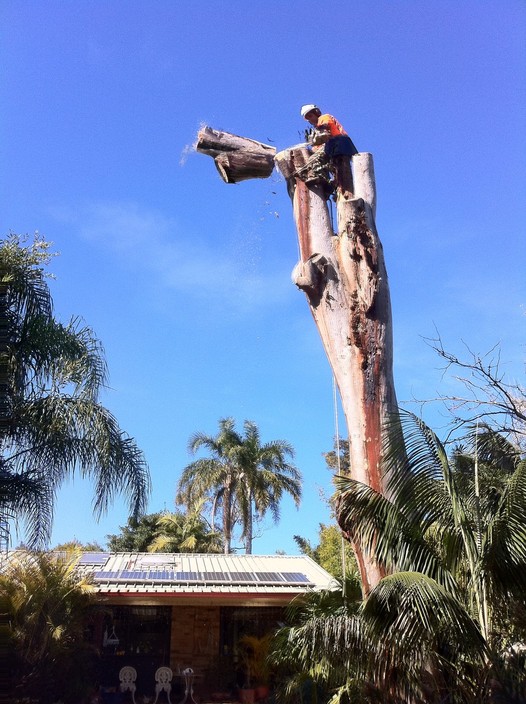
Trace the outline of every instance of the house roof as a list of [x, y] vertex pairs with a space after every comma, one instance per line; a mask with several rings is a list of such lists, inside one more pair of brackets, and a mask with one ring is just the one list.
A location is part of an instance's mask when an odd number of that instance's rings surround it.
[[95, 589], [99, 594], [160, 595], [216, 595], [293, 596], [311, 589], [317, 590], [331, 587], [334, 581], [330, 574], [307, 556], [194, 554], [166, 553], [97, 553], [83, 552], [79, 559], [78, 568], [81, 573], [92, 577]]

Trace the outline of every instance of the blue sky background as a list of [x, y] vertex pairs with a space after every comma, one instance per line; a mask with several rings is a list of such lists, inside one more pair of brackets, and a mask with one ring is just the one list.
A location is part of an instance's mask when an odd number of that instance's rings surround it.
[[[300, 104], [314, 102], [340, 119], [360, 150], [374, 154], [378, 198], [377, 225], [385, 250], [394, 313], [395, 377], [399, 401], [432, 397], [453, 383], [442, 377], [439, 360], [423, 341], [438, 329], [449, 349], [484, 352], [500, 341], [504, 371], [510, 381], [524, 379], [526, 170], [526, 4], [521, 0], [351, 0], [323, 6], [317, 1], [237, 1], [2, 0], [1, 9], [1, 227], [1, 234], [41, 232], [60, 253], [51, 266], [58, 279], [50, 283], [59, 319], [81, 314], [105, 344], [111, 387], [102, 399], [145, 452], [154, 482], [149, 510], [172, 509], [178, 473], [188, 463], [187, 440], [197, 429], [214, 435], [220, 417], [255, 420], [265, 440], [284, 438], [296, 447], [296, 462], [304, 476], [304, 499], [299, 512], [285, 500], [278, 528], [267, 522], [253, 549], [258, 553], [295, 552], [294, 532], [316, 541], [318, 523], [329, 518], [323, 496], [330, 493], [330, 478], [321, 454], [332, 447], [334, 428], [331, 373], [303, 294], [292, 285], [289, 275], [299, 255], [286, 186], [279, 176], [229, 187], [221, 181], [210, 158], [191, 152], [198, 128], [203, 123], [285, 148], [301, 140]], [[52, 544], [74, 538], [102, 541], [127, 521], [124, 503], [119, 501], [99, 525], [92, 518], [90, 485], [77, 479], [59, 492]], [[430, 409], [425, 418], [437, 429], [444, 420]]]

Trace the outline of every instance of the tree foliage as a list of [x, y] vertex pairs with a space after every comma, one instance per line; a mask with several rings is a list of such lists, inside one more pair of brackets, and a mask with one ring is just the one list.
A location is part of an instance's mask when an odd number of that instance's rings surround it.
[[125, 526], [120, 526], [120, 534], [108, 535], [108, 549], [112, 552], [173, 552], [214, 553], [223, 551], [223, 545], [221, 536], [212, 530], [199, 511], [195, 511], [187, 513], [178, 510], [174, 512], [159, 512], [142, 516], [138, 519], [130, 518]]
[[[526, 507], [526, 461], [520, 448], [480, 420], [449, 453], [433, 431], [414, 415], [403, 411], [387, 432], [385, 449], [388, 498], [343, 475], [336, 477], [337, 494], [348, 535], [382, 564], [389, 574], [362, 600], [359, 590], [334, 590], [329, 594], [309, 594], [295, 605], [292, 623], [279, 633], [273, 658], [281, 667], [282, 683], [280, 691], [283, 698], [296, 701], [306, 687], [320, 701], [401, 704], [477, 704], [526, 702], [526, 606], [526, 531], [523, 518]], [[322, 563], [319, 547], [297, 538], [302, 551]]]
[[84, 640], [84, 632], [94, 601], [89, 582], [77, 575], [75, 571], [78, 553], [62, 560], [54, 554], [16, 552], [11, 555], [10, 560], [0, 576], [0, 600], [9, 620], [7, 632], [12, 658], [10, 664], [14, 698], [26, 701], [25, 697], [32, 698], [44, 704], [60, 700], [67, 704], [77, 704], [92, 689], [96, 676], [96, 653]]
[[369, 661], [364, 671], [371, 682], [384, 684], [393, 701], [432, 702], [459, 702], [522, 701], [526, 671], [517, 644], [525, 643], [524, 598], [526, 587], [526, 530], [524, 523], [526, 504], [526, 462], [513, 446], [487, 426], [471, 434], [470, 448], [481, 448], [481, 454], [460, 453], [458, 447], [450, 458], [435, 433], [414, 415], [403, 411], [389, 432], [385, 467], [388, 498], [349, 478], [340, 477], [337, 482], [342, 512], [349, 534], [391, 573], [376, 586], [362, 606], [361, 618], [371, 640], [383, 643], [385, 654], [374, 667]]
[[233, 532], [237, 523], [241, 526], [241, 538], [245, 543], [246, 552], [251, 552], [253, 536], [253, 519], [262, 520], [269, 510], [276, 522], [279, 518], [279, 505], [283, 495], [288, 493], [298, 506], [301, 495], [301, 475], [295, 466], [287, 460], [293, 457], [293, 448], [286, 441], [278, 440], [262, 444], [257, 426], [251, 421], [245, 421], [243, 434], [236, 432], [234, 419], [228, 418], [219, 420], [219, 431], [215, 437], [199, 432], [194, 434], [189, 440], [189, 450], [193, 454], [204, 448], [210, 456], [195, 460], [183, 470], [177, 489], [176, 502], [189, 508], [201, 502], [208, 505], [210, 512], [210, 525], [215, 528], [216, 518], [220, 513], [225, 554], [231, 552]]
[[52, 552], [63, 552], [69, 554], [74, 554], [82, 552], [104, 552], [104, 548], [96, 541], [83, 543], [75, 539], [58, 544], [52, 548]]
[[350, 466], [349, 441], [342, 438], [337, 438], [334, 443], [334, 449], [326, 453], [323, 453], [328, 469], [337, 474], [349, 474]]
[[149, 476], [144, 458], [134, 441], [121, 430], [112, 414], [98, 402], [98, 396], [106, 382], [107, 372], [101, 345], [91, 330], [75, 317], [66, 326], [54, 319], [52, 301], [44, 269], [51, 257], [48, 243], [38, 238], [26, 247], [20, 237], [12, 235], [0, 244], [0, 514], [27, 522], [29, 546], [44, 544], [50, 536], [55, 494], [65, 479], [77, 473], [92, 478], [95, 486], [94, 509], [96, 517], [104, 512], [118, 492], [127, 497], [131, 514], [138, 515], [144, 511], [149, 490]]
[[106, 535], [109, 552], [147, 552], [150, 546], [160, 533], [159, 520], [162, 514], [160, 511], [155, 513], [146, 514], [136, 518], [130, 517], [125, 526], [120, 526], [120, 533]]
[[298, 535], [293, 536], [295, 541], [302, 554], [304, 554], [310, 557], [328, 572], [335, 577], [341, 579], [344, 575], [357, 574], [357, 570], [356, 559], [349, 542], [343, 539], [340, 528], [335, 524], [326, 525], [320, 523], [319, 530], [319, 542], [314, 548], [308, 540]]

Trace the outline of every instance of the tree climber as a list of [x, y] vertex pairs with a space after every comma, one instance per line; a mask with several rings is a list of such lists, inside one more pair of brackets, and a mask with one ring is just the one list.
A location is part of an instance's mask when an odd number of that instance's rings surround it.
[[310, 136], [309, 141], [315, 151], [319, 153], [320, 164], [327, 164], [334, 177], [335, 186], [339, 188], [344, 197], [353, 198], [353, 182], [350, 158], [358, 152], [354, 144], [338, 120], [330, 114], [322, 114], [320, 109], [314, 104], [302, 105], [301, 114], [314, 128]]

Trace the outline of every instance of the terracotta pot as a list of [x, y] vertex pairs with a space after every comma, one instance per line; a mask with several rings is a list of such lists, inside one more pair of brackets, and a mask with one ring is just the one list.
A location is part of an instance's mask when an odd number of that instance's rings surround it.
[[255, 692], [256, 700], [262, 700], [266, 699], [269, 695], [269, 689], [268, 685], [261, 685], [257, 687]]
[[242, 704], [254, 704], [255, 700], [255, 689], [239, 689], [240, 700]]

